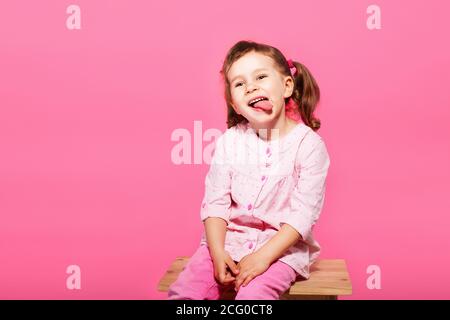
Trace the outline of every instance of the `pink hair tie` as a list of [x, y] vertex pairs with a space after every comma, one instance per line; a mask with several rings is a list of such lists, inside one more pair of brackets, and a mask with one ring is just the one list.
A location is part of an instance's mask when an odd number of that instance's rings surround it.
[[288, 59], [290, 60], [287, 60], [289, 68], [290, 68], [291, 75], [294, 76], [297, 74], [297, 70], [294, 64], [293, 63], [292, 59]]

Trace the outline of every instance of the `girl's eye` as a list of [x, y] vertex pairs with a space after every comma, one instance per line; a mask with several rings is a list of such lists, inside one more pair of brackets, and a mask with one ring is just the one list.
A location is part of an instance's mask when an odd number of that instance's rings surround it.
[[[267, 77], [266, 75], [261, 75], [257, 77], [257, 79], [261, 79]], [[243, 84], [240, 82], [236, 84], [235, 87], [237, 87]]]

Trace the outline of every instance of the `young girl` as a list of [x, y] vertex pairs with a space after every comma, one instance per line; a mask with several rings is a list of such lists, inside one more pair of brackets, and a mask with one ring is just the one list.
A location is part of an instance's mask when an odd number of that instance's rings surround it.
[[205, 180], [205, 192], [201, 207], [201, 219], [206, 227], [199, 247], [177, 279], [169, 289], [168, 299], [219, 299], [224, 290], [232, 288], [237, 292], [235, 299], [277, 299], [299, 278], [309, 279], [309, 268], [319, 255], [320, 247], [313, 237], [312, 230], [319, 216], [324, 202], [325, 184], [330, 161], [324, 141], [316, 132], [321, 122], [312, 115], [319, 100], [320, 92], [315, 80], [307, 68], [300, 63], [287, 60], [279, 50], [268, 45], [241, 40], [231, 48], [226, 57], [221, 72], [225, 85], [225, 97], [228, 109], [228, 130], [217, 139], [211, 165]]

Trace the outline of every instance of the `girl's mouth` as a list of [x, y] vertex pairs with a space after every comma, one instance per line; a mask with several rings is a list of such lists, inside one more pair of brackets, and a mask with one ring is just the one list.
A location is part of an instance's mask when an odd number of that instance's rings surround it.
[[254, 110], [257, 112], [269, 112], [267, 110], [257, 107], [253, 107], [253, 111]]
[[249, 106], [251, 107], [256, 111], [262, 112], [265, 111], [271, 111], [273, 107], [273, 106], [267, 97], [260, 97], [260, 98], [254, 99], [251, 102], [250, 100]]

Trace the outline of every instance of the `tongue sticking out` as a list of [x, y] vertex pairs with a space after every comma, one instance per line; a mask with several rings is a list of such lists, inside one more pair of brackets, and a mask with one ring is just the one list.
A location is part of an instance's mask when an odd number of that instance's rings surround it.
[[273, 107], [271, 103], [267, 100], [263, 100], [254, 104], [253, 108], [258, 108], [265, 111], [269, 111], [272, 110]]

